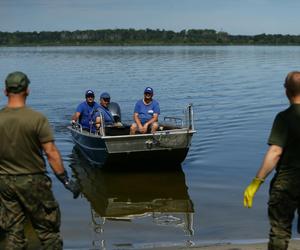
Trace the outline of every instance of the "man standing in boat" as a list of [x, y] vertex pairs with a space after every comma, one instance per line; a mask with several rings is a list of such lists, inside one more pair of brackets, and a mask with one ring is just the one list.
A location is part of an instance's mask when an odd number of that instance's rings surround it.
[[5, 81], [5, 94], [8, 98], [7, 106], [0, 110], [0, 133], [1, 137], [0, 150], [0, 227], [5, 231], [6, 237], [5, 249], [27, 249], [27, 244], [24, 233], [26, 218], [29, 218], [34, 229], [40, 241], [43, 249], [51, 249], [58, 250], [62, 249], [62, 240], [60, 236], [60, 213], [59, 206], [53, 195], [51, 188], [52, 185], [51, 180], [46, 174], [47, 170], [42, 152], [43, 150], [55, 175], [64, 185], [68, 189], [73, 192], [75, 199], [79, 194], [78, 189], [74, 182], [69, 181], [67, 173], [64, 168], [60, 154], [55, 144], [51, 127], [46, 117], [42, 114], [33, 110], [26, 106], [26, 99], [29, 94], [28, 86], [30, 82], [27, 76], [21, 72], [13, 72], [8, 75]]
[[[290, 102], [290, 106], [285, 110], [277, 114], [268, 140], [269, 148], [266, 153], [262, 164], [251, 184], [247, 187], [244, 193], [244, 206], [250, 208], [255, 194], [268, 175], [276, 168], [276, 172], [271, 182], [269, 194], [268, 211], [269, 219], [271, 226], [268, 248], [270, 250], [284, 250], [288, 249], [288, 244], [292, 234], [291, 229], [296, 210], [300, 207], [300, 142], [300, 72], [290, 72], [286, 77], [284, 86], [287, 97]], [[299, 232], [299, 224], [298, 229]]]
[[72, 117], [72, 123], [74, 123], [78, 121], [84, 130], [95, 132], [96, 128], [93, 122], [95, 118], [96, 111], [99, 107], [98, 103], [94, 101], [95, 97], [95, 93], [91, 90], [87, 90], [85, 94], [86, 101], [83, 102], [79, 104], [74, 115]]
[[158, 124], [158, 117], [160, 113], [160, 109], [159, 104], [156, 100], [153, 99], [154, 90], [150, 87], [146, 87], [144, 91], [144, 98], [138, 101], [137, 102], [134, 109], [134, 113], [133, 117], [134, 121], [130, 128], [130, 134], [132, 135], [136, 133], [137, 131], [140, 133], [144, 134], [148, 132], [150, 129], [151, 133], [155, 133], [157, 130], [159, 125]]

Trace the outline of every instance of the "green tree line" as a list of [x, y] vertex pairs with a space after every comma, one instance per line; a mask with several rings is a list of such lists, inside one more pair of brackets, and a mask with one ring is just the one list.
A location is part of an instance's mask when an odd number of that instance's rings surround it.
[[168, 30], [150, 29], [141, 30], [131, 29], [104, 29], [102, 30], [88, 30], [66, 31], [52, 31], [30, 32], [22, 32], [18, 31], [14, 32], [0, 32], [0, 46], [42, 45], [300, 45], [300, 35], [263, 34], [249, 36], [251, 35], [231, 35], [226, 32], [218, 32], [212, 29], [194, 29], [184, 30], [177, 32]]

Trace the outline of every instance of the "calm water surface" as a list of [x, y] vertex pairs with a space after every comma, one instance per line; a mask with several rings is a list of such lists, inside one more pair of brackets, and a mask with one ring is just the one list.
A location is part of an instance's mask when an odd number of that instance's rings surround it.
[[[80, 183], [83, 195], [75, 201], [50, 172], [53, 182], [53, 187], [62, 211], [62, 232], [66, 249], [137, 249], [175, 245], [196, 245], [205, 242], [221, 242], [235, 240], [254, 240], [267, 238], [268, 224], [266, 207], [269, 178], [256, 195], [253, 209], [246, 209], [242, 207], [243, 190], [250, 182], [261, 162], [264, 153], [267, 148], [266, 142], [273, 119], [276, 113], [288, 106], [283, 89], [283, 81], [288, 71], [299, 70], [300, 60], [300, 47], [33, 47], [24, 48], [0, 48], [0, 79], [4, 80], [9, 72], [19, 70], [26, 72], [31, 80], [31, 94], [28, 99], [28, 104], [46, 114], [54, 128], [57, 144], [62, 154], [66, 168]], [[192, 146], [186, 159], [181, 166], [174, 166], [175, 171], [119, 171], [111, 172], [99, 169], [94, 169], [74, 150], [70, 135], [66, 128], [71, 116], [79, 102], [83, 101], [85, 90], [90, 88], [96, 91], [97, 99], [102, 91], [109, 91], [113, 100], [121, 105], [123, 119], [131, 119], [134, 105], [137, 99], [141, 98], [146, 85], [155, 89], [155, 97], [160, 103], [162, 115], [181, 115], [184, 107], [190, 102], [194, 105], [196, 133], [193, 138]], [[0, 99], [0, 106], [5, 105], [6, 100], [3, 95]]]

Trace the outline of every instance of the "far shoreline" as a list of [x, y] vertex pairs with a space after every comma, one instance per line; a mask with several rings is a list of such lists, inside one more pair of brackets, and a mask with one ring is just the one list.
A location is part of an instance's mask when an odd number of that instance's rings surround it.
[[140, 43], [142, 44], [28, 44], [6, 45], [0, 45], [0, 48], [8, 48], [29, 47], [42, 47], [40, 48], [47, 47], [299, 47], [300, 45], [300, 44], [282, 44], [278, 45], [274, 44], [146, 44]]
[[223, 31], [217, 31], [213, 29], [184, 29], [179, 31], [160, 29], [138, 29], [131, 28], [127, 29], [103, 29], [81, 30], [69, 31], [65, 30], [61, 31], [26, 31], [4, 32], [0, 30], [0, 46], [244, 46], [254, 46], [300, 46], [300, 35], [280, 34], [268, 34], [264, 33], [255, 35], [233, 35]]

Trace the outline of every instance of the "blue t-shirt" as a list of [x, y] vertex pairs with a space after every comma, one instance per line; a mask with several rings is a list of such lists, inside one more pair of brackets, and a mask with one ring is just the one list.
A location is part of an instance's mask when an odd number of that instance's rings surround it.
[[152, 118], [155, 113], [159, 115], [160, 114], [160, 110], [159, 103], [155, 100], [151, 100], [153, 101], [149, 104], [148, 105], [144, 104], [143, 100], [142, 99], [138, 101], [137, 102], [134, 109], [134, 113], [138, 113], [138, 116], [141, 121], [142, 124], [144, 124]]
[[[97, 109], [100, 105], [98, 103], [94, 102], [93, 103], [90, 107], [86, 101], [78, 105], [76, 112], [78, 112], [80, 113], [79, 122], [82, 126], [82, 127], [86, 129], [90, 129], [90, 121], [94, 121], [94, 117], [96, 113]], [[95, 131], [95, 126], [92, 126], [92, 131]]]
[[108, 108], [105, 107], [101, 105], [99, 105], [95, 118], [100, 116], [100, 111], [102, 115], [104, 120], [105, 125], [113, 125], [114, 121], [114, 119], [111, 113]]

